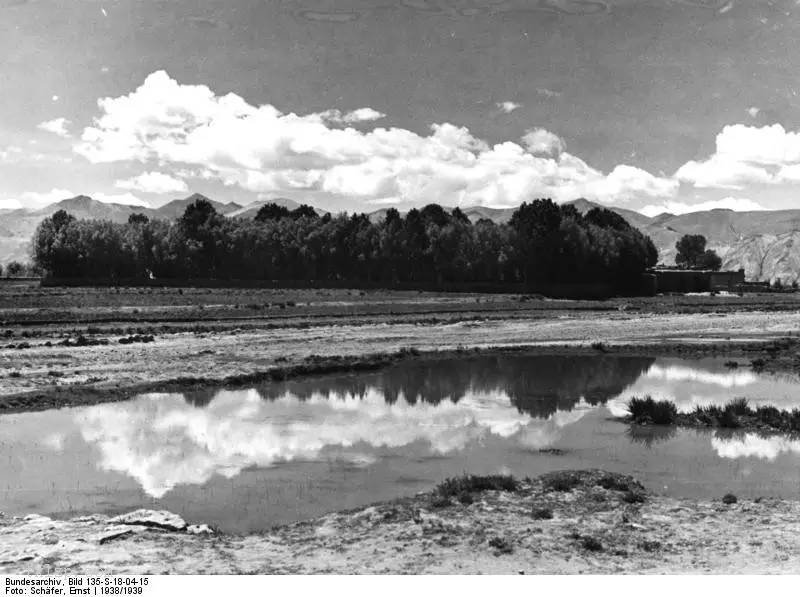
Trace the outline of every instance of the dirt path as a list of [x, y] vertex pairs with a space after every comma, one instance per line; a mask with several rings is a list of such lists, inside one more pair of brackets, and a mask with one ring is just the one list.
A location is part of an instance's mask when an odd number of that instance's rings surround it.
[[199, 535], [122, 524], [98, 515], [64, 522], [42, 517], [0, 518], [0, 573], [138, 574], [143, 573], [521, 573], [800, 573], [796, 554], [800, 548], [800, 503], [767, 499], [726, 504], [721, 501], [701, 502], [646, 495], [639, 485], [628, 477], [595, 471], [555, 473], [521, 484], [516, 492], [487, 491], [464, 494], [446, 504], [440, 498], [427, 494], [281, 527], [268, 534], [247, 536]]

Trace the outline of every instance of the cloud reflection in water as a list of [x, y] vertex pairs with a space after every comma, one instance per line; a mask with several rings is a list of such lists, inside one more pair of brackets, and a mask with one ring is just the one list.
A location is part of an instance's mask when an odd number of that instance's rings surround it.
[[435, 405], [423, 402], [411, 404], [403, 400], [388, 404], [381, 393], [371, 389], [359, 397], [346, 393], [326, 397], [314, 395], [302, 401], [289, 394], [273, 400], [264, 400], [256, 390], [222, 391], [203, 409], [193, 406], [180, 395], [147, 395], [130, 402], [96, 406], [83, 410], [77, 417], [83, 440], [97, 447], [101, 455], [99, 465], [104, 470], [123, 473], [137, 480], [148, 495], [159, 498], [179, 484], [202, 484], [216, 474], [232, 478], [248, 467], [269, 467], [280, 463], [336, 458], [359, 466], [373, 462], [379, 449], [397, 449], [422, 441], [432, 454], [441, 455], [461, 450], [490, 436], [517, 439], [521, 447], [538, 448], [548, 445], [558, 438], [560, 428], [581, 419], [587, 405], [570, 413], [558, 412], [545, 419], [533, 419], [513, 406], [505, 392], [469, 394], [457, 402], [443, 401]]

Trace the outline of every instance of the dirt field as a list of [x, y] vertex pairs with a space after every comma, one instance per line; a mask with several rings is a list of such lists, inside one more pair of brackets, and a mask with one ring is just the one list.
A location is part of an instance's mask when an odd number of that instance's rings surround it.
[[346, 357], [364, 362], [365, 355], [390, 354], [403, 350], [430, 352], [521, 346], [585, 350], [599, 342], [613, 350], [642, 350], [650, 353], [675, 349], [728, 352], [741, 351], [741, 343], [796, 336], [800, 327], [800, 295], [686, 296], [594, 301], [557, 301], [528, 296], [394, 292], [390, 291], [217, 289], [84, 289], [40, 288], [30, 283], [0, 285], [0, 410], [24, 410], [125, 397], [137, 392], [196, 384], [221, 384], [234, 377], [266, 375], [269, 371], [326, 371], [325, 359]]
[[286, 526], [261, 535], [233, 536], [193, 533], [203, 528], [184, 529], [181, 519], [162, 514], [173, 530], [93, 516], [61, 522], [44, 517], [0, 518], [0, 573], [72, 574], [211, 573], [263, 573], [286, 574], [321, 573], [492, 573], [496, 574], [659, 573], [800, 573], [796, 554], [800, 548], [800, 503], [766, 499], [731, 502], [731, 498], [700, 502], [648, 495], [630, 477], [592, 471], [555, 474], [522, 482], [516, 491], [474, 491], [446, 502], [430, 493]]

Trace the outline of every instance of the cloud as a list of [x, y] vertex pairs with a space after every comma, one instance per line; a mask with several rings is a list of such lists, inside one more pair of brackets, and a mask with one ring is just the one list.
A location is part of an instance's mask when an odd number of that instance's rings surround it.
[[18, 146], [7, 146], [3, 148], [0, 148], [0, 163], [14, 163], [19, 161], [23, 155], [23, 150]]
[[521, 104], [510, 101], [505, 101], [503, 102], [498, 102], [496, 105], [501, 111], [507, 114], [512, 112], [520, 108]]
[[698, 188], [718, 188], [736, 190], [742, 189], [745, 185], [754, 183], [767, 184], [775, 182], [774, 176], [764, 168], [724, 156], [716, 155], [703, 162], [690, 161], [679, 168], [675, 175], [678, 180], [688, 183]]
[[19, 200], [15, 199], [0, 199], [0, 210], [14, 210], [19, 209], [25, 207]]
[[750, 199], [742, 198], [727, 197], [720, 200], [705, 201], [693, 204], [675, 201], [668, 201], [657, 205], [653, 204], [645, 206], [638, 211], [650, 218], [665, 212], [678, 215], [687, 213], [717, 209], [729, 209], [735, 211], [757, 211], [766, 209], [758, 203]]
[[556, 135], [542, 128], [529, 129], [521, 140], [529, 152], [533, 154], [550, 155], [560, 155], [565, 149], [565, 145], [562, 139]]
[[52, 133], [61, 137], [67, 138], [71, 136], [66, 126], [71, 123], [69, 120], [63, 117], [59, 117], [51, 120], [40, 123], [37, 128], [44, 131]]
[[53, 203], [76, 196], [78, 194], [66, 189], [54, 188], [46, 192], [38, 192], [30, 191], [22, 193], [19, 199], [20, 207], [35, 209], [40, 208]]
[[188, 191], [188, 186], [185, 181], [167, 174], [150, 170], [130, 179], [116, 181], [115, 185], [117, 188], [129, 190], [136, 190], [147, 193], [158, 194], [162, 194]]
[[475, 137], [468, 129], [447, 123], [433, 124], [426, 135], [399, 128], [373, 128], [365, 132], [342, 124], [371, 120], [379, 114], [367, 108], [341, 115], [336, 110], [302, 115], [282, 112], [270, 105], [253, 106], [234, 93], [219, 97], [204, 85], [181, 85], [162, 70], [149, 75], [141, 86], [126, 96], [99, 99], [100, 115], [84, 130], [75, 150], [93, 163], [136, 161], [187, 170], [200, 169], [223, 183], [262, 194], [300, 190], [326, 197], [367, 203], [377, 201], [417, 204], [435, 201], [445, 204], [515, 205], [535, 197], [550, 197], [561, 202], [582, 196], [599, 201], [625, 201], [635, 196], [668, 197], [678, 188], [673, 182], [631, 167], [618, 167], [608, 176], [565, 151], [562, 140], [542, 128], [530, 131], [521, 143], [509, 141], [493, 145]]
[[796, 166], [800, 166], [800, 133], [786, 131], [781, 124], [758, 127], [736, 124], [725, 126], [716, 138], [716, 152], [704, 161], [690, 161], [679, 168], [675, 175], [680, 180], [699, 188], [719, 188], [740, 189], [747, 184], [777, 184], [797, 181], [797, 170]]
[[[344, 113], [336, 109], [330, 109], [316, 114], [321, 121], [338, 124], [353, 124], [373, 121], [385, 118], [386, 115], [368, 107], [364, 107], [350, 112]], [[314, 115], [310, 115], [312, 118]]]
[[713, 448], [720, 457], [729, 459], [756, 458], [769, 461], [773, 461], [782, 454], [787, 453], [800, 456], [800, 442], [779, 436], [764, 437], [751, 433], [746, 433], [743, 438], [712, 438], [711, 443]]
[[560, 97], [563, 93], [544, 88], [537, 88], [537, 94], [549, 98], [555, 98]]
[[100, 192], [92, 194], [92, 198], [103, 203], [112, 203], [125, 205], [148, 207], [148, 204], [140, 198], [130, 193], [116, 194], [110, 194]]

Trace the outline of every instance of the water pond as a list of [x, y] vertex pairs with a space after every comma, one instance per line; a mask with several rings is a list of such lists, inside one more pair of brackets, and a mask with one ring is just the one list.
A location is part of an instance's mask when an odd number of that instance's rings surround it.
[[194, 394], [148, 394], [127, 402], [0, 416], [0, 510], [12, 515], [34, 512], [62, 517], [95, 512], [114, 514], [141, 507], [171, 510], [191, 522], [209, 522], [228, 532], [251, 532], [329, 512], [427, 490], [446, 477], [464, 473], [509, 472], [522, 477], [565, 468], [599, 468], [633, 474], [655, 492], [690, 497], [718, 497], [729, 491], [744, 496], [800, 497], [800, 441], [784, 436], [633, 427], [613, 420], [633, 394], [673, 399], [683, 409], [745, 396], [754, 404], [767, 403], [782, 407], [800, 406], [800, 379], [725, 368], [723, 361], [609, 356], [538, 356], [502, 355], [401, 363], [376, 373], [319, 378], [235, 391], [211, 391]]

